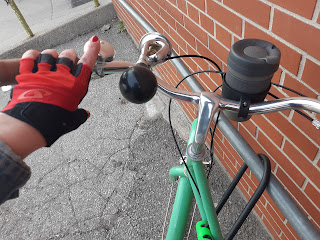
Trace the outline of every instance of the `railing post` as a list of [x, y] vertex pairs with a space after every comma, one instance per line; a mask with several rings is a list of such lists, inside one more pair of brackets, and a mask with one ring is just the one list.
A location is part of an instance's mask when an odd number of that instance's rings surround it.
[[20, 22], [30, 37], [33, 37], [34, 35], [26, 21], [19, 9], [15, 3], [14, 0], [5, 0], [8, 5], [10, 5], [13, 10], [17, 16]]
[[95, 5], [95, 7], [99, 7], [100, 5], [99, 1], [97, 0], [93, 0], [93, 1]]

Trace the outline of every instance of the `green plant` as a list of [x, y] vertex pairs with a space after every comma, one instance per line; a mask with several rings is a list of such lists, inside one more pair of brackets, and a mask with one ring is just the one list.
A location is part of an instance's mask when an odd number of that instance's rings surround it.
[[119, 20], [118, 24], [117, 28], [118, 26], [118, 30], [117, 33], [121, 33], [125, 31], [126, 31], [126, 27], [124, 23], [122, 22], [124, 21]]

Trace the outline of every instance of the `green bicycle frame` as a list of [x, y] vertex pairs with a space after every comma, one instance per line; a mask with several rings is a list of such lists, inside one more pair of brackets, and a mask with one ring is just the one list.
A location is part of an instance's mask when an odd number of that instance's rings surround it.
[[[193, 197], [194, 195], [202, 220], [208, 223], [213, 237], [216, 240], [221, 240], [223, 239], [210, 191], [204, 168], [202, 161], [193, 161], [188, 158], [187, 160], [187, 164], [198, 188], [197, 189], [187, 172], [184, 166], [180, 166], [172, 168], [169, 173], [171, 182], [179, 178], [179, 182], [170, 221], [166, 240], [174, 240], [183, 239], [184, 237]], [[197, 123], [197, 118], [192, 125], [188, 142], [188, 145], [194, 141]]]

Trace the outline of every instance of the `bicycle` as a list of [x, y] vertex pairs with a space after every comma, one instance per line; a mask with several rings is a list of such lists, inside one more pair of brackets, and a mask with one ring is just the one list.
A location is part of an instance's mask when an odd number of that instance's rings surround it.
[[[210, 131], [213, 139], [216, 124], [213, 130], [209, 130], [212, 121], [217, 122], [225, 118], [220, 111], [230, 111], [226, 114], [232, 119], [238, 118], [242, 121], [249, 119], [252, 114], [261, 114], [289, 109], [302, 109], [320, 113], [320, 101], [308, 98], [297, 98], [279, 99], [274, 101], [264, 102], [266, 91], [254, 96], [260, 100], [252, 100], [246, 95], [238, 101], [229, 99], [233, 94], [224, 93], [229, 98], [222, 98], [214, 93], [206, 92], [191, 92], [180, 90], [169, 85], [164, 81], [156, 77], [150, 69], [158, 64], [162, 64], [171, 59], [179, 58], [179, 56], [172, 56], [171, 44], [166, 37], [158, 33], [148, 33], [140, 40], [140, 57], [136, 64], [125, 62], [104, 62], [105, 54], [101, 53], [101, 58], [95, 69], [95, 73], [100, 76], [116, 72], [123, 72], [119, 85], [121, 91], [124, 97], [131, 102], [139, 104], [149, 101], [158, 89], [170, 98], [194, 104], [199, 106], [197, 119], [193, 121], [186, 152], [187, 158], [180, 154], [182, 165], [172, 168], [169, 173], [171, 182], [179, 179], [179, 182], [167, 235], [167, 239], [183, 239], [191, 206], [191, 201], [194, 196], [202, 219], [196, 225], [198, 239], [224, 239], [222, 235], [217, 217], [218, 214], [248, 166], [254, 168], [254, 164], [249, 162], [242, 167], [219, 204], [215, 209], [212, 199], [203, 162], [205, 153], [206, 136]], [[225, 239], [232, 239], [235, 235], [267, 186], [275, 183], [270, 170], [270, 163], [267, 157], [259, 154], [259, 159], [263, 162], [262, 173], [257, 173], [261, 176], [261, 183], [234, 226], [227, 235]], [[234, 142], [239, 145], [238, 149], [243, 156], [253, 150], [240, 141], [237, 133], [231, 133]], [[309, 236], [301, 236], [307, 239], [315, 239], [319, 238], [319, 232], [315, 229], [309, 232]], [[225, 74], [218, 67], [218, 71], [213, 72], [220, 74], [225, 84]], [[180, 81], [176, 87], [188, 77], [202, 72], [197, 72], [188, 75]], [[289, 204], [293, 204], [287, 195], [283, 195]], [[317, 121], [312, 122], [318, 129]], [[211, 150], [211, 161], [213, 161], [213, 154]], [[311, 227], [306, 222], [304, 227]], [[302, 213], [296, 212], [299, 217]], [[256, 45], [252, 42], [247, 44]]]

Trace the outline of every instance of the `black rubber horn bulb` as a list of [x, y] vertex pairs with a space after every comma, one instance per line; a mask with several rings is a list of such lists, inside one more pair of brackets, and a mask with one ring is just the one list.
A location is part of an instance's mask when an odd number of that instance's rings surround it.
[[150, 69], [145, 66], [141, 65], [137, 65], [131, 68], [130, 68], [123, 73], [120, 79], [119, 86], [121, 92], [124, 97], [129, 101], [136, 104], [140, 104], [148, 102], [155, 95], [157, 88], [157, 81], [155, 76]]

